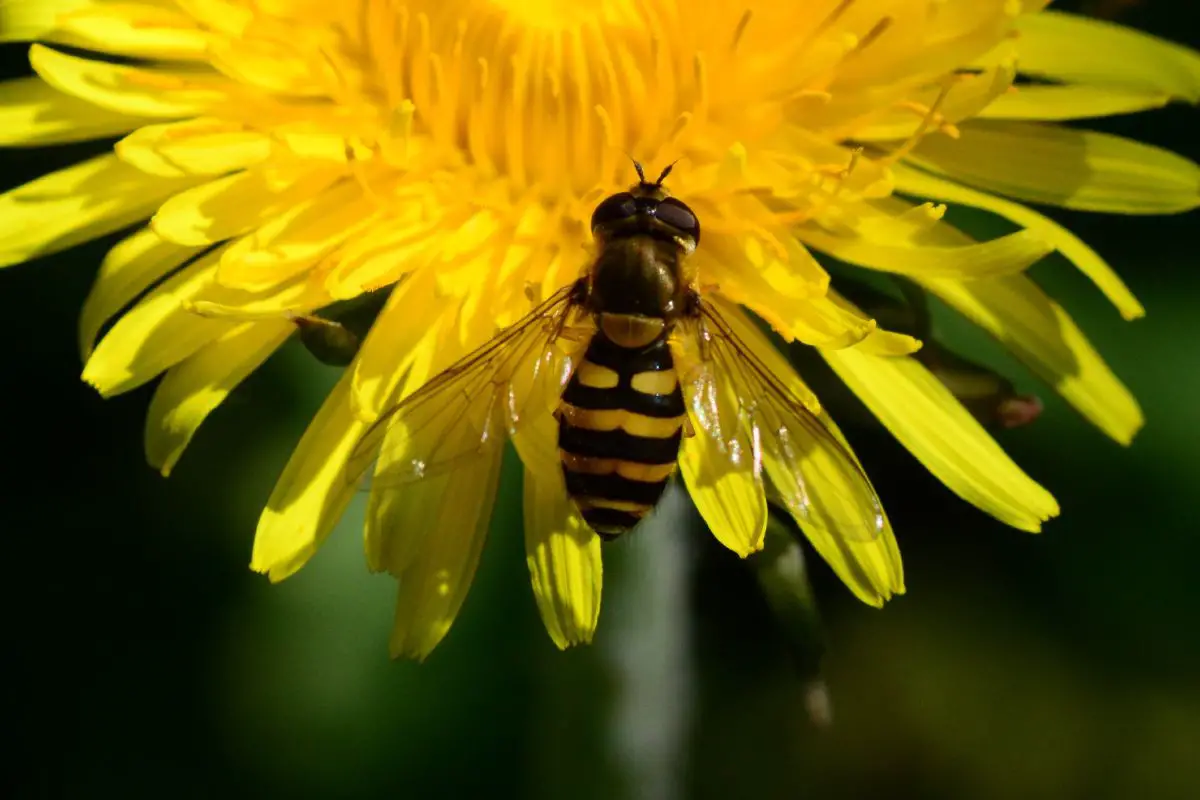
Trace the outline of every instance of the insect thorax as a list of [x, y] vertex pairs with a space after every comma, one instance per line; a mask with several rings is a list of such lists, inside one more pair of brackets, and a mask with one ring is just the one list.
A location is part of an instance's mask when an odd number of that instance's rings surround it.
[[590, 274], [588, 304], [593, 313], [643, 316], [670, 321], [681, 311], [684, 286], [681, 275], [682, 249], [676, 241], [644, 235], [634, 235], [603, 242]]

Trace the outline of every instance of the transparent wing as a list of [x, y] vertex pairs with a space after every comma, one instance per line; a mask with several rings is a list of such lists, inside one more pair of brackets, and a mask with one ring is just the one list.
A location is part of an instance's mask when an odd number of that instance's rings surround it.
[[347, 468], [351, 481], [358, 481], [375, 464], [371, 487], [402, 484], [445, 471], [461, 458], [479, 456], [499, 446], [532, 416], [552, 413], [573, 367], [571, 347], [559, 347], [560, 338], [581, 334], [575, 284], [561, 289], [513, 325], [430, 380], [425, 385], [385, 412], [363, 435], [352, 452]]
[[881, 504], [865, 472], [838, 431], [794, 373], [789, 363], [765, 339], [757, 350], [746, 342], [762, 335], [741, 315], [725, 314], [709, 302], [703, 302], [699, 317], [684, 324], [686, 363], [683, 370], [685, 394], [696, 435], [709, 437], [715, 457], [724, 458], [731, 469], [753, 472], [757, 479], [764, 469], [781, 501], [801, 524], [816, 526], [849, 541], [868, 541], [879, 536], [886, 524]]

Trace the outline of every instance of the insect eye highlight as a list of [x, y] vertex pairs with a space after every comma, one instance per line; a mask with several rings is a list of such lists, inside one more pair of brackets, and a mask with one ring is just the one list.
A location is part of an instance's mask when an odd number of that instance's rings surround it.
[[634, 216], [637, 212], [637, 207], [633, 195], [627, 192], [622, 192], [610, 196], [600, 203], [592, 214], [591, 227], [593, 231]]
[[658, 203], [655, 216], [659, 221], [676, 229], [691, 238], [698, 244], [700, 239], [700, 226], [697, 217], [687, 205], [672, 197], [667, 197]]

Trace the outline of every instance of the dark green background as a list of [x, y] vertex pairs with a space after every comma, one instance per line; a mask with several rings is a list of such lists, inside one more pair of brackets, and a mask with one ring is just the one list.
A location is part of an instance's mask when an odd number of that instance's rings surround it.
[[[5, 343], [0, 411], [4, 479], [0, 486], [0, 530], [4, 538], [6, 774], [21, 796], [375, 796], [666, 797], [1163, 798], [1200, 796], [1200, 644], [1196, 631], [1200, 455], [1197, 217], [1121, 218], [1055, 213], [1111, 261], [1148, 308], [1147, 319], [1125, 324], [1094, 288], [1057, 257], [1037, 266], [1032, 274], [1064, 303], [1142, 402], [1149, 424], [1129, 451], [1106, 440], [975, 332], [949, 315], [938, 316], [942, 338], [1004, 369], [1047, 401], [1046, 413], [1034, 426], [1000, 436], [1009, 453], [1059, 498], [1064, 514], [1037, 537], [1007, 529], [952, 497], [883, 432], [862, 425], [847, 428], [889, 511], [904, 551], [909, 593], [879, 612], [857, 603], [822, 565], [812, 567], [831, 649], [824, 670], [835, 700], [835, 725], [823, 731], [808, 725], [797, 682], [749, 574], [700, 532], [682, 528], [673, 537], [689, 582], [672, 594], [688, 625], [678, 680], [666, 673], [658, 700], [681, 690], [686, 728], [680, 761], [656, 763], [653, 746], [626, 735], [622, 747], [645, 754], [650, 773], [638, 772], [612, 743], [616, 705], [628, 690], [613, 662], [618, 635], [660, 614], [616, 584], [660, 584], [661, 554], [635, 537], [607, 549], [609, 589], [596, 647], [558, 654], [541, 629], [526, 577], [519, 526], [519, 477], [509, 476], [478, 580], [455, 629], [425, 665], [388, 662], [385, 644], [392, 611], [391, 582], [365, 572], [354, 512], [304, 571], [275, 587], [246, 569], [257, 514], [291, 448], [336, 375], [290, 344], [212, 416], [168, 482], [144, 465], [140, 439], [149, 388], [106, 402], [78, 381], [75, 317], [106, 244], [91, 245], [0, 274], [0, 317]], [[1101, 126], [1199, 158], [1196, 109], [1175, 105], [1161, 112], [1106, 121]], [[1128, 23], [1198, 46], [1200, 27], [1192, 2], [1107, 3]], [[79, 149], [0, 152], [1, 185], [10, 186], [79, 157]], [[24, 71], [23, 47], [0, 48], [5, 75]], [[632, 728], [654, 729], [660, 714], [650, 702]], [[964, 225], [996, 224], [959, 215]]]

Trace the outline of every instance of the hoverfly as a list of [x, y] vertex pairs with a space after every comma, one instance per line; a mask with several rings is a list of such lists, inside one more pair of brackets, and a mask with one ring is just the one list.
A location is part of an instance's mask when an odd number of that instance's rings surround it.
[[766, 470], [782, 502], [801, 519], [808, 515], [814, 469], [806, 455], [816, 447], [843, 477], [837, 504], [824, 517], [847, 518], [846, 528], [863, 528], [861, 520], [873, 520], [876, 534], [883, 524], [878, 498], [858, 463], [837, 434], [808, 406], [747, 346], [737, 331], [748, 323], [701, 297], [689, 258], [701, 240], [697, 214], [663, 187], [670, 165], [651, 183], [634, 161], [639, 181], [627, 190], [609, 196], [597, 206], [590, 221], [598, 253], [581, 278], [554, 293], [525, 316], [389, 409], [366, 431], [351, 454], [348, 468], [355, 479], [379, 459], [372, 485], [376, 491], [443, 472], [463, 458], [479, 457], [515, 434], [532, 419], [552, 415], [557, 422], [557, 447], [566, 491], [586, 524], [605, 540], [628, 532], [656, 506], [676, 468], [685, 437], [704, 436], [728, 468], [750, 472], [757, 481]]

